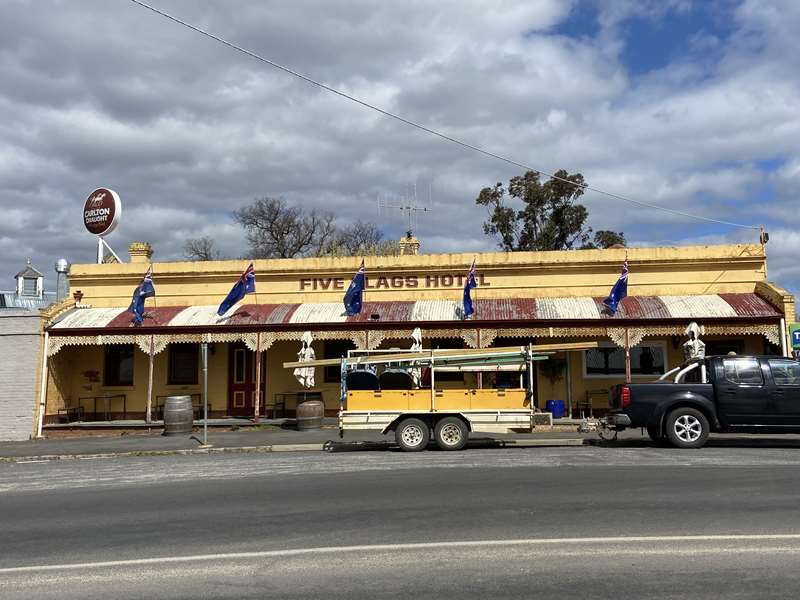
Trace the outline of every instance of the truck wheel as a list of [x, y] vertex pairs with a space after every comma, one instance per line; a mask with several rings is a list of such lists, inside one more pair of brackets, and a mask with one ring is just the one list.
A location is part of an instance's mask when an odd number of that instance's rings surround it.
[[402, 421], [395, 430], [396, 442], [403, 451], [411, 452], [424, 450], [427, 446], [430, 438], [429, 426], [421, 420], [414, 418], [409, 418]]
[[667, 418], [666, 429], [668, 439], [675, 447], [682, 448], [700, 448], [706, 443], [710, 430], [707, 418], [699, 411], [695, 409], [686, 407], [676, 409], [669, 414]]
[[438, 421], [435, 427], [435, 437], [438, 447], [443, 450], [460, 450], [464, 448], [468, 439], [468, 428], [462, 420], [456, 417], [447, 417]]

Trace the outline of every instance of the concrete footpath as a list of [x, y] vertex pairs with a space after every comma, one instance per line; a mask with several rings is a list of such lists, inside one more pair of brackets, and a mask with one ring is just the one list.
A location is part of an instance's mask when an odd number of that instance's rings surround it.
[[[0, 462], [129, 456], [230, 452], [331, 451], [397, 449], [393, 434], [387, 435], [369, 431], [349, 432], [340, 440], [338, 427], [327, 424], [320, 429], [299, 431], [290, 426], [263, 425], [231, 431], [208, 430], [209, 448], [202, 447], [202, 429], [197, 429], [190, 435], [175, 435], [165, 436], [158, 433], [136, 432], [104, 436], [45, 439], [19, 442], [0, 442]], [[472, 434], [469, 447], [581, 446], [586, 437], [597, 438], [597, 434], [582, 434], [572, 431], [541, 431], [531, 434]]]

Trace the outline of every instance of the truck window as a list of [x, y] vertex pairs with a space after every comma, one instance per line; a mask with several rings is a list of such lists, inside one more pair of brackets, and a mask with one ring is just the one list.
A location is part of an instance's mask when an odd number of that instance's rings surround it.
[[775, 384], [780, 386], [787, 385], [791, 385], [800, 386], [800, 362], [792, 360], [768, 359], [773, 378]]
[[738, 384], [763, 385], [763, 378], [758, 360], [754, 358], [723, 358], [724, 378], [731, 383]]

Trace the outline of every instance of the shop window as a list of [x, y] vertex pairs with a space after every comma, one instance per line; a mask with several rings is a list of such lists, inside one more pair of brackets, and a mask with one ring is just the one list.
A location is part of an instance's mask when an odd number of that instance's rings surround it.
[[[351, 340], [329, 340], [323, 342], [323, 353], [325, 359], [339, 359], [346, 356], [348, 351], [356, 348]], [[341, 383], [341, 371], [340, 366], [324, 366], [324, 383]]]
[[[604, 344], [597, 348], [586, 350], [584, 354], [584, 376], [589, 378], [596, 377], [625, 377], [625, 353], [623, 349], [611, 344]], [[637, 376], [657, 376], [663, 374], [666, 370], [666, 359], [665, 344], [661, 342], [651, 342], [642, 344], [630, 349], [631, 369], [631, 374]]]
[[197, 344], [174, 344], [169, 346], [169, 368], [168, 385], [190, 385], [197, 384], [198, 380], [198, 371], [199, 349]]
[[111, 345], [105, 346], [104, 377], [104, 386], [132, 386], [134, 373], [134, 348], [132, 344], [116, 345]]

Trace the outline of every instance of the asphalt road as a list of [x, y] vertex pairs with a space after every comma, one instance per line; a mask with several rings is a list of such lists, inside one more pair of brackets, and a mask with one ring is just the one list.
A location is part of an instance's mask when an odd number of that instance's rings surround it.
[[209, 598], [485, 598], [782, 598], [795, 597], [800, 573], [800, 448], [751, 446], [744, 443], [687, 451], [645, 446], [473, 450], [459, 453], [427, 452], [413, 455], [396, 452], [318, 453], [152, 457], [0, 465], [0, 598], [106, 598], [110, 597]]

